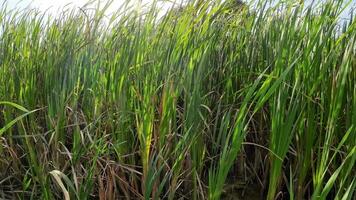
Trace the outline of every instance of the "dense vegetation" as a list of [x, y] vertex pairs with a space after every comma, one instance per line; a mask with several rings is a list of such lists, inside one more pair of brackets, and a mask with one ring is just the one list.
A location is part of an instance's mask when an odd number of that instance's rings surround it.
[[311, 6], [295, 1], [283, 1], [271, 6], [264, 0], [251, 7], [230, 1], [191, 1], [178, 7], [176, 6], [162, 15], [159, 11], [157, 2], [146, 8], [124, 6], [111, 17], [105, 15], [106, 6], [93, 10], [84, 8], [64, 11], [56, 18], [47, 18], [46, 14], [33, 10], [8, 10], [3, 4], [0, 14], [0, 198], [11, 199], [235, 199], [328, 199], [349, 200], [355, 197], [356, 179], [355, 166], [356, 152], [356, 26], [351, 15], [348, 21], [340, 22], [339, 17], [347, 2], [331, 0]]

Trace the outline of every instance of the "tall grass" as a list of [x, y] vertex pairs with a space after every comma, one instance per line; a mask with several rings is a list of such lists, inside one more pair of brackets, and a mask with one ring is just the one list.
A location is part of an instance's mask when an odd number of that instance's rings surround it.
[[181, 4], [175, 4], [163, 16], [156, 1], [148, 6], [125, 4], [110, 17], [106, 15], [109, 3], [94, 9], [83, 8], [65, 10], [55, 18], [34, 10], [10, 10], [2, 5], [0, 14], [0, 198], [9, 199], [228, 199], [237, 197], [247, 199], [351, 199], [355, 196], [356, 126], [356, 27], [352, 14], [349, 21], [340, 22], [339, 16], [349, 1], [330, 0], [313, 5], [292, 1], [280, 1], [273, 5], [265, 1], [254, 2], [252, 6], [231, 1], [207, 1], [194, 0]]

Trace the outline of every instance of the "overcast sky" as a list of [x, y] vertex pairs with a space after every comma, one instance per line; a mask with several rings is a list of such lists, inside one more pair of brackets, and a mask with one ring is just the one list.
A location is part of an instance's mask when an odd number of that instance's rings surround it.
[[[79, 7], [83, 6], [84, 5], [89, 1], [94, 1], [92, 0], [0, 0], [0, 2], [2, 2], [7, 1], [8, 7], [13, 8], [27, 8], [25, 7], [29, 6], [32, 8], [37, 8], [42, 11], [52, 12], [50, 13], [54, 14], [60, 11], [64, 6]], [[120, 7], [125, 1], [126, 0], [114, 0], [109, 10], [113, 11], [114, 10]], [[150, 2], [150, 0], [144, 0], [141, 2], [145, 3]], [[130, 0], [130, 2], [140, 1], [138, 0]], [[105, 0], [100, 0], [102, 1], [104, 5]], [[97, 1], [99, 0], [94, 0]]]
[[[13, 8], [25, 8], [30, 5], [30, 7], [35, 8], [37, 8], [42, 11], [48, 10], [46, 11], [54, 14], [58, 13], [61, 9], [64, 6], [69, 4], [74, 7], [78, 7], [82, 6], [88, 2], [88, 0], [0, 0], [0, 7], [4, 1], [7, 1], [8, 7]], [[114, 0], [109, 10], [113, 11], [120, 7], [125, 0]], [[342, 17], [347, 17], [348, 14], [351, 7], [355, 7], [356, 3], [356, 0], [352, 0], [352, 3], [349, 9], [345, 11], [342, 15]], [[147, 3], [149, 2], [153, 0], [142, 0], [143, 3]], [[131, 2], [139, 1], [141, 0], [128, 0]], [[307, 2], [309, 1], [310, 2], [312, 0], [306, 0]], [[323, 1], [321, 0], [314, 0], [317, 1]], [[166, 6], [167, 8], [170, 6]]]

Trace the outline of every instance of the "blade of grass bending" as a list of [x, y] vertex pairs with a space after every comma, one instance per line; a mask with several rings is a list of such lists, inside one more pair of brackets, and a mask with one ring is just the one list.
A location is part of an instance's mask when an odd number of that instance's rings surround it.
[[[77, 193], [73, 183], [70, 180], [64, 173], [58, 170], [51, 170], [53, 171], [49, 172], [55, 179], [56, 181], [60, 186], [64, 194], [66, 190], [69, 196], [70, 194], [64, 185], [62, 181], [62, 178], [70, 189], [73, 191], [77, 199], [79, 199], [79, 197]], [[63, 189], [64, 187], [64, 191]]]
[[30, 112], [30, 111], [22, 106], [12, 102], [4, 101], [0, 101], [0, 106], [1, 104], [4, 105], [9, 105], [18, 109], [24, 112]]
[[65, 200], [70, 200], [69, 192], [67, 190], [62, 181], [60, 177], [62, 174], [63, 173], [57, 170], [54, 170], [49, 173], [52, 175], [56, 182], [60, 187], [63, 193], [64, 197]]
[[0, 136], [2, 136], [2, 134], [10, 128], [19, 121], [25, 117], [40, 110], [43, 110], [41, 109], [37, 109], [30, 111], [17, 117], [13, 120], [8, 123], [3, 127], [0, 130]]

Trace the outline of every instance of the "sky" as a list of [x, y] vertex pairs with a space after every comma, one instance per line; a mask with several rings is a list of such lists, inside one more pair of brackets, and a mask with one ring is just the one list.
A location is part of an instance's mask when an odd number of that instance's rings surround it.
[[[87, 3], [89, 1], [94, 1], [92, 0], [0, 0], [0, 3], [7, 1], [8, 7], [11, 8], [27, 8], [28, 6], [32, 8], [37, 8], [41, 11], [51, 12], [49, 13], [54, 14], [55, 14], [61, 11], [63, 7], [67, 6], [68, 7], [81, 7]], [[109, 10], [113, 11], [120, 7], [125, 1], [126, 0], [113, 0], [113, 2], [110, 7]], [[143, 3], [147, 3], [151, 1], [149, 0], [143, 0]], [[129, 0], [131, 2], [138, 1], [140, 0]], [[105, 3], [107, 1], [101, 0], [101, 2]], [[96, 3], [99, 0], [95, 0]]]
[[[73, 7], [80, 7], [86, 4], [89, 0], [0, 0], [0, 6], [2, 6], [4, 1], [7, 1], [7, 4], [9, 8], [19, 8], [24, 9], [28, 8], [28, 6], [32, 8], [37, 8], [42, 11], [46, 11], [47, 12], [55, 15], [55, 14], [60, 12], [64, 6], [69, 5]], [[120, 7], [125, 0], [113, 0], [113, 2], [108, 10], [108, 12], [114, 11], [115, 10]], [[350, 8], [349, 8], [343, 13], [341, 17], [346, 18], [351, 8], [356, 8], [356, 0], [351, 0], [352, 2]], [[144, 3], [148, 3], [153, 0], [129, 0], [130, 2], [141, 1]], [[169, 8], [168, 4], [165, 8]], [[306, 2], [310, 1], [312, 0], [306, 0]], [[317, 1], [323, 1], [321, 0], [314, 0]], [[100, 1], [104, 2], [103, 0]]]

